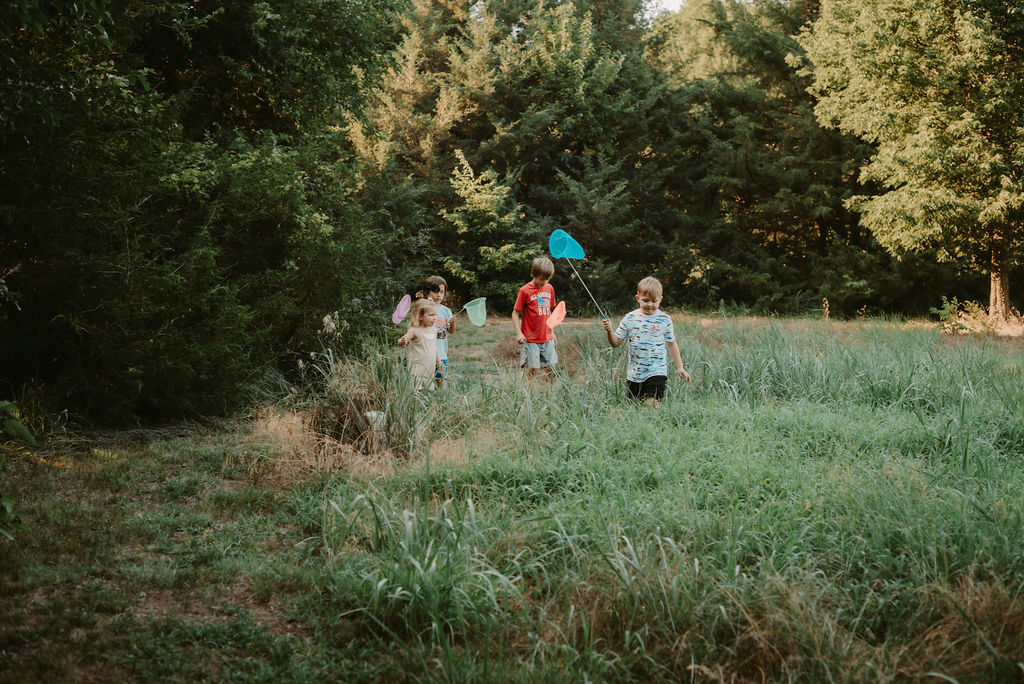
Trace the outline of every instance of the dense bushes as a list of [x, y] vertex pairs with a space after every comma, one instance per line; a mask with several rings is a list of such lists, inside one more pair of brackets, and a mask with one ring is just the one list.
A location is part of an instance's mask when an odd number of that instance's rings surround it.
[[374, 265], [381, 262], [388, 243], [366, 227], [368, 221], [351, 196], [350, 173], [328, 126], [352, 100], [354, 79], [347, 68], [371, 60], [381, 33], [379, 10], [311, 0], [291, 3], [272, 16], [267, 6], [232, 3], [146, 2], [131, 7], [86, 3], [78, 15], [44, 2], [5, 7], [2, 57], [18, 66], [8, 83], [20, 96], [0, 107], [3, 149], [0, 248], [7, 274], [1, 312], [5, 344], [0, 347], [0, 384], [8, 394], [43, 393], [49, 405], [102, 421], [151, 420], [226, 410], [238, 402], [240, 382], [314, 340], [324, 314], [337, 310], [354, 320], [373, 310]]

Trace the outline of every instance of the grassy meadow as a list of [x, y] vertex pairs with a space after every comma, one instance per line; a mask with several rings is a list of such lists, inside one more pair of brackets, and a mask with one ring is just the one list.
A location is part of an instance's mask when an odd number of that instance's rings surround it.
[[[442, 391], [416, 395], [391, 349], [359, 364], [323, 354], [304, 363], [309, 387], [233, 421], [124, 432], [53, 435], [34, 453], [7, 448], [0, 490], [12, 496], [29, 529], [0, 547], [0, 681], [184, 681], [727, 682], [1023, 681], [1024, 675], [1024, 346], [1018, 340], [943, 335], [935, 323], [891, 320], [758, 319], [717, 314], [710, 318], [676, 315], [676, 332], [692, 384], [671, 377], [667, 399], [658, 408], [632, 406], [624, 397], [625, 348], [609, 349], [598, 320], [569, 320], [558, 329], [561, 364], [549, 383], [530, 384], [512, 367], [516, 348], [507, 317], [475, 329], [464, 317], [451, 343], [452, 379]], [[387, 417], [376, 432], [364, 414], [375, 409]]]

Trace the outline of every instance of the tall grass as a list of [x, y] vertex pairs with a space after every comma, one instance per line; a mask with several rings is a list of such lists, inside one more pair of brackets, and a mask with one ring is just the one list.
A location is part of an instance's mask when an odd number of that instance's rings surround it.
[[[575, 333], [582, 354], [572, 375], [557, 372], [548, 387], [515, 380], [461, 378], [456, 391], [432, 397], [443, 427], [446, 402], [457, 406], [467, 440], [478, 430], [506, 429], [508, 447], [451, 467], [421, 463], [356, 494], [348, 486], [332, 497], [324, 529], [343, 602], [395, 635], [414, 635], [428, 652], [458, 648], [483, 659], [500, 642], [509, 662], [542, 680], [565, 667], [589, 679], [643, 680], [716, 679], [876, 680], [938, 672], [953, 678], [1015, 672], [1024, 655], [1024, 536], [1021, 353], [990, 342], [948, 345], [938, 333], [881, 322], [841, 328], [826, 324], [807, 328], [679, 325], [681, 348], [695, 378], [691, 386], [673, 378], [667, 399], [657, 408], [634, 407], [621, 398], [623, 356], [608, 352], [597, 333]], [[465, 674], [471, 658], [447, 664]]]
[[[625, 350], [611, 350], [598, 323], [562, 325], [558, 344], [565, 358], [548, 382], [530, 382], [512, 367], [516, 350], [507, 333], [470, 329], [452, 340], [452, 374], [441, 391], [414, 392], [396, 350], [383, 348], [358, 361], [326, 355], [309, 360], [304, 390], [253, 420], [252, 434], [211, 433], [199, 442], [176, 433], [133, 433], [131, 440], [10, 461], [0, 483], [16, 497], [32, 532], [15, 536], [9, 562], [0, 567], [0, 679], [43, 681], [82, 678], [296, 681], [843, 681], [1018, 681], [1024, 677], [1024, 360], [1020, 346], [994, 338], [952, 339], [924, 326], [896, 321], [704, 320], [677, 317], [677, 336], [693, 383], [673, 379], [660, 407], [637, 406], [624, 398]], [[386, 415], [382, 434], [368, 435], [372, 410]]]

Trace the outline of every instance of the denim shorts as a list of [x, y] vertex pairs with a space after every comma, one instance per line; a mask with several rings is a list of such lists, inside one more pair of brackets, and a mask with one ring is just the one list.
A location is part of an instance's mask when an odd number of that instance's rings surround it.
[[526, 342], [521, 345], [520, 352], [520, 366], [534, 369], [538, 369], [546, 367], [553, 367], [557, 362], [557, 354], [554, 341], [553, 339], [543, 343], [536, 343]]

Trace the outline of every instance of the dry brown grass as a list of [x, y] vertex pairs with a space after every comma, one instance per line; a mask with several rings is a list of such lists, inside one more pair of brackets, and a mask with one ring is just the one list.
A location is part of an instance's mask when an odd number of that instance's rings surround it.
[[[819, 591], [776, 583], [773, 600], [757, 608], [742, 607], [744, 626], [734, 646], [735, 660], [721, 669], [700, 673], [711, 681], [762, 681], [786, 677], [787, 672], [806, 673], [814, 669], [809, 665], [816, 662], [843, 663], [842, 681], [859, 682], [899, 681], [915, 679], [930, 671], [975, 681], [1024, 681], [1024, 672], [1016, 662], [1024, 657], [1024, 599], [1012, 593], [1000, 580], [968, 577], [952, 588], [934, 588], [915, 621], [921, 623], [919, 632], [908, 626], [909, 641], [901, 642], [887, 639], [881, 645], [868, 635], [854, 632], [833, 614]], [[993, 655], [986, 643], [986, 639], [998, 656]]]
[[[443, 465], [461, 465], [466, 464], [478, 457], [507, 449], [511, 446], [509, 437], [493, 428], [487, 428], [461, 437], [443, 437], [432, 442], [429, 452], [432, 463]], [[417, 465], [414, 461], [410, 465]]]
[[[1014, 592], [998, 578], [979, 579], [968, 575], [952, 588], [936, 587], [930, 591], [929, 600], [936, 618], [907, 646], [900, 674], [910, 677], [924, 671], [941, 671], [974, 680], [997, 681], [1024, 681], [1024, 671], [1021, 664], [1024, 660], [1024, 599], [1018, 591]], [[997, 663], [991, 652], [990, 647], [1003, 663]]]
[[1007, 318], [992, 317], [985, 313], [983, 309], [974, 314], [966, 312], [961, 312], [958, 320], [963, 327], [955, 331], [959, 334], [970, 335], [968, 334], [994, 336], [1006, 338], [1019, 338], [1024, 337], [1024, 318], [1016, 311], [1011, 312]]
[[956, 299], [948, 300], [944, 298], [942, 310], [934, 310], [938, 313], [943, 331], [955, 335], [981, 335], [992, 337], [1019, 339], [1024, 336], [1024, 319], [1018, 310], [1011, 309], [1005, 317], [992, 316], [982, 304], [972, 301], [960, 302]]
[[[556, 338], [556, 347], [558, 358], [556, 367], [572, 377], [576, 377], [580, 371], [583, 352], [581, 345], [574, 336], [563, 335]], [[521, 348], [512, 334], [500, 339], [495, 345], [491, 352], [491, 357], [503, 368], [518, 368]]]
[[[683, 620], [672, 633], [658, 630], [643, 637], [645, 650], [676, 679], [706, 682], [756, 682], [800, 680], [820, 667], [823, 678], [841, 663], [840, 681], [869, 683], [914, 680], [931, 671], [964, 681], [1024, 681], [1020, 661], [1024, 660], [1024, 599], [999, 580], [966, 577], [953, 588], [937, 587], [929, 592], [912, 625], [906, 626], [907, 639], [878, 639], [870, 634], [853, 629], [835, 611], [818, 587], [792, 585], [780, 579], [773, 583], [772, 590], [753, 603], [725, 591], [724, 604], [735, 621], [711, 643], [706, 626]], [[609, 573], [599, 571], [555, 602], [548, 597], [540, 604], [526, 591], [524, 596], [535, 603], [534, 610], [559, 618], [544, 622], [542, 637], [546, 643], [566, 643], [583, 652], [589, 644], [620, 653], [627, 650], [628, 626], [648, 623], [649, 597], [658, 595], [661, 580], [643, 580], [628, 589]]]
[[284, 484], [298, 482], [342, 472], [356, 479], [367, 480], [388, 475], [394, 471], [391, 454], [386, 451], [361, 452], [357, 446], [318, 432], [312, 425], [313, 419], [308, 413], [263, 407], [253, 421], [251, 439], [257, 455], [250, 464], [250, 473]]
[[490, 428], [466, 435], [431, 439], [428, 434], [423, 437], [429, 444], [428, 449], [412, 457], [398, 457], [390, 449], [380, 448], [366, 450], [318, 432], [312, 424], [313, 420], [309, 414], [300, 411], [263, 408], [252, 422], [248, 451], [250, 455], [249, 472], [255, 476], [285, 485], [340, 473], [362, 481], [392, 476], [400, 469], [421, 467], [428, 454], [432, 463], [439, 465], [460, 465], [468, 463], [479, 456], [510, 448], [508, 436]]
[[[998, 580], [980, 581], [969, 576], [953, 588], [935, 588], [916, 619], [922, 626], [918, 632], [908, 628], [911, 639], [894, 647], [899, 642], [889, 639], [880, 645], [867, 635], [853, 632], [829, 610], [819, 591], [777, 583], [774, 600], [757, 608], [744, 607], [741, 611], [744, 623], [735, 646], [735, 661], [718, 670], [701, 673], [711, 681], [762, 681], [786, 677], [786, 672], [807, 673], [815, 662], [843, 663], [842, 681], [857, 682], [901, 681], [914, 679], [929, 671], [974, 681], [1024, 681], [1024, 672], [1014, 663], [1024, 657], [1024, 601]], [[991, 653], [985, 641], [990, 642], [998, 657]]]

